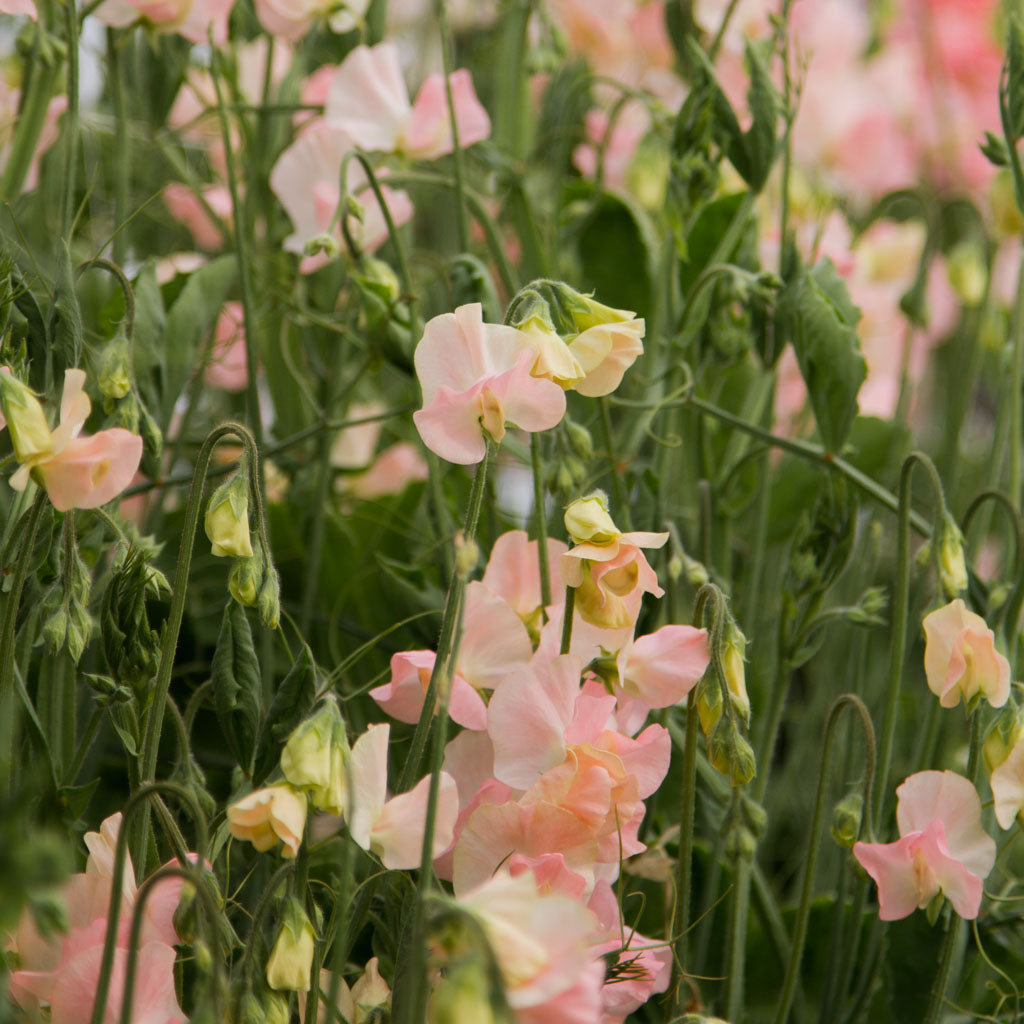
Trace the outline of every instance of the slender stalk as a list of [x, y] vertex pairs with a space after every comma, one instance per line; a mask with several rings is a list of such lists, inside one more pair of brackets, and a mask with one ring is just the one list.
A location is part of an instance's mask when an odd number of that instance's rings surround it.
[[687, 702], [679, 824], [680, 832], [675, 883], [675, 903], [672, 918], [672, 933], [675, 937], [672, 992], [674, 990], [676, 1013], [684, 1013], [683, 978], [686, 962], [692, 886], [692, 863], [694, 839], [694, 820], [696, 789], [697, 731], [698, 718], [694, 693], [691, 689]]
[[[245, 333], [245, 346], [248, 371], [246, 394], [246, 407], [247, 419], [258, 449], [263, 449], [263, 432], [257, 388], [257, 332], [245, 209], [241, 201], [229, 123], [218, 66], [221, 58], [215, 47], [211, 53], [210, 72], [216, 95], [228, 183], [232, 201], [234, 239], [239, 276]], [[253, 465], [258, 475], [260, 491], [264, 490], [263, 469], [257, 458]]]
[[1022, 499], [1021, 488], [1021, 449], [1024, 430], [1024, 358], [1024, 255], [1022, 255], [1018, 271], [1017, 286], [1011, 339], [1013, 356], [1009, 385], [1010, 423], [1010, 436], [1008, 492], [1012, 502], [1019, 507]]
[[122, 33], [113, 28], [107, 28], [107, 51], [109, 82], [114, 113], [115, 134], [114, 189], [114, 221], [116, 230], [113, 237], [113, 258], [115, 263], [123, 265], [125, 254], [125, 237], [120, 229], [126, 222], [128, 204], [129, 162], [128, 128], [124, 86], [124, 78], [120, 47]]
[[[726, 969], [726, 1018], [731, 1021], [740, 1021], [744, 1002], [746, 935], [749, 912], [749, 902], [753, 854], [739, 858], [736, 862], [728, 926], [728, 965]], [[740, 790], [734, 789], [734, 813], [738, 813]]]
[[75, 190], [80, 130], [79, 66], [78, 14], [76, 0], [64, 0], [67, 52], [67, 105], [63, 118], [63, 128], [66, 139], [66, 161], [64, 169], [61, 234], [64, 239], [70, 240], [75, 206]]
[[895, 730], [906, 642], [909, 601], [910, 561], [910, 526], [911, 476], [915, 466], [920, 465], [926, 469], [936, 499], [936, 523], [943, 514], [945, 502], [941, 481], [930, 459], [919, 452], [911, 452], [904, 460], [900, 475], [897, 535], [897, 551], [896, 580], [892, 606], [890, 656], [875, 789], [878, 795], [872, 827], [875, 832], [880, 831], [882, 818], [887, 805], [888, 780]]
[[0, 630], [0, 794], [9, 792], [14, 774], [14, 746], [16, 742], [18, 716], [15, 711], [14, 686], [15, 651], [15, 628], [22, 590], [26, 581], [43, 509], [46, 504], [46, 493], [40, 490], [37, 494], [28, 516], [28, 522], [15, 565], [11, 586], [6, 598]]
[[818, 783], [799, 906], [794, 928], [791, 953], [775, 1018], [775, 1024], [784, 1024], [788, 1020], [805, 944], [817, 858], [823, 829], [828, 780], [831, 766], [829, 758], [836, 728], [842, 711], [848, 707], [856, 711], [862, 728], [865, 746], [864, 801], [869, 840], [871, 836], [872, 789], [875, 772], [875, 747], [874, 732], [869, 713], [862, 700], [854, 694], [844, 694], [834, 702], [827, 720], [818, 777]]
[[[455, 571], [449, 585], [435, 660], [424, 700], [424, 704], [411, 741], [409, 753], [403, 766], [398, 785], [399, 793], [408, 790], [419, 773], [420, 765], [435, 707], [441, 682], [455, 639], [456, 629], [460, 618], [462, 599], [466, 585], [466, 577]], [[475, 474], [463, 531], [464, 540], [468, 544], [475, 539], [484, 492], [488, 466], [494, 451], [494, 443], [487, 439], [487, 452]]]
[[436, 0], [435, 8], [441, 40], [441, 47], [447, 105], [452, 139], [459, 245], [463, 252], [468, 251], [470, 242], [468, 221], [466, 209], [464, 181], [465, 177], [464, 156], [460, 143], [459, 134], [451, 81], [453, 54], [453, 48], [448, 16], [446, 0]]
[[535, 432], [530, 435], [532, 473], [538, 549], [538, 557], [541, 592], [542, 614], [546, 620], [546, 610], [552, 601], [551, 580], [547, 539], [547, 523], [542, 464], [539, 433]]
[[[193, 481], [186, 504], [183, 528], [179, 544], [179, 554], [174, 577], [169, 615], [164, 625], [160, 656], [151, 703], [144, 730], [141, 763], [141, 780], [144, 785], [155, 780], [158, 750], [177, 642], [183, 620], [186, 591], [207, 473], [214, 447], [224, 437], [233, 434], [241, 440], [251, 463], [257, 459], [253, 437], [243, 425], [229, 423], [214, 429], [208, 436], [197, 457]], [[140, 870], [144, 869], [149, 810], [144, 808], [133, 847]], [[256, 497], [256, 519], [259, 530], [264, 530], [262, 503], [257, 490]]]
[[574, 614], [575, 588], [567, 586], [565, 590], [565, 600], [563, 608], [563, 619], [560, 648], [560, 654], [569, 654], [571, 647]]

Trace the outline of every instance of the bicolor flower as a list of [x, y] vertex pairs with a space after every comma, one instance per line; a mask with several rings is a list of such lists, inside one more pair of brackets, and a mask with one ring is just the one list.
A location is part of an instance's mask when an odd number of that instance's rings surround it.
[[307, 798], [288, 784], [280, 784], [254, 791], [228, 807], [227, 816], [229, 831], [237, 838], [250, 841], [258, 851], [267, 851], [274, 847], [280, 839], [283, 843], [282, 855], [287, 858], [295, 857], [302, 841], [307, 811]]
[[565, 393], [555, 383], [531, 376], [533, 352], [521, 332], [509, 326], [483, 323], [481, 303], [473, 303], [430, 319], [413, 357], [424, 397], [424, 407], [412, 416], [425, 445], [448, 462], [465, 465], [481, 462], [487, 452], [484, 431], [498, 444], [505, 435], [506, 422], [530, 432], [550, 429], [560, 421], [566, 409]]
[[85, 372], [70, 368], [65, 374], [59, 426], [51, 431], [42, 407], [31, 391], [6, 370], [0, 372], [0, 407], [5, 415], [16, 459], [22, 464], [9, 480], [14, 489], [24, 491], [32, 474], [44, 486], [54, 507], [60, 511], [76, 508], [96, 508], [109, 502], [128, 486], [137, 471], [142, 455], [142, 438], [122, 428], [107, 429], [89, 437], [79, 436], [92, 407], [84, 388]]
[[980, 693], [995, 707], [1003, 706], [1009, 696], [1010, 668], [1008, 660], [995, 649], [995, 638], [982, 617], [968, 610], [960, 598], [928, 614], [923, 621], [926, 643], [924, 663], [928, 685], [943, 707], [956, 707], [962, 696], [967, 705]]
[[925, 908], [940, 893], [947, 897], [958, 915], [967, 919], [977, 918], [983, 891], [983, 881], [993, 867], [996, 849], [994, 842], [981, 827], [981, 802], [970, 780], [950, 771], [923, 771], [910, 776], [898, 787], [897, 821], [901, 838], [889, 844], [857, 842], [853, 848], [854, 855], [878, 886], [879, 915], [882, 920], [896, 920], [908, 916], [916, 908]]

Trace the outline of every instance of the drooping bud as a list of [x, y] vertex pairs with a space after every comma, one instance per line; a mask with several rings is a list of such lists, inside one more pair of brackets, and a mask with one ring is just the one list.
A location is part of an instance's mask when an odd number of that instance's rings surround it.
[[1002, 711], [987, 734], [982, 747], [982, 755], [989, 774], [1006, 761], [1014, 747], [1024, 738], [1024, 710], [1011, 701]]
[[313, 928], [301, 904], [291, 897], [285, 903], [281, 927], [266, 966], [266, 975], [269, 986], [276, 990], [308, 991], [310, 987], [310, 978], [314, 953], [315, 937]]
[[122, 399], [130, 392], [132, 383], [130, 347], [126, 335], [120, 329], [115, 336], [104, 348], [99, 358], [97, 378], [97, 384], [101, 393], [109, 399]]
[[262, 553], [262, 545], [258, 544], [250, 556], [237, 558], [233, 563], [228, 580], [229, 591], [234, 599], [244, 606], [252, 607], [256, 606], [264, 578], [265, 563]]
[[746, 638], [730, 616], [726, 624], [722, 648], [722, 664], [726, 682], [734, 708], [745, 725], [749, 724], [750, 714], [750, 703], [746, 688], [744, 662], [745, 658]]
[[278, 629], [280, 617], [280, 583], [277, 571], [271, 563], [265, 572], [263, 582], [258, 595], [257, 605], [262, 620], [268, 629]]
[[219, 556], [251, 557], [253, 553], [249, 526], [248, 505], [249, 479], [244, 469], [218, 488], [209, 500], [205, 520], [205, 530], [212, 544], [212, 554]]
[[938, 568], [940, 584], [947, 599], [951, 600], [959, 596], [968, 587], [968, 576], [964, 552], [964, 538], [958, 526], [948, 511], [944, 511], [941, 520], [938, 542]]
[[859, 838], [863, 814], [863, 795], [858, 791], [849, 794], [841, 801], [834, 808], [830, 833], [834, 841], [841, 847], [851, 849]]
[[617, 539], [622, 534], [609, 514], [607, 498], [602, 492], [596, 492], [586, 497], [572, 502], [566, 510], [564, 520], [566, 529], [570, 537], [575, 544], [591, 543], [596, 544], [608, 544]]
[[316, 792], [330, 789], [332, 781], [332, 753], [336, 745], [342, 744], [345, 756], [348, 751], [345, 728], [334, 694], [328, 694], [323, 703], [315, 712], [300, 723], [291, 733], [281, 754], [281, 768], [287, 780], [296, 788], [313, 790], [316, 804]]

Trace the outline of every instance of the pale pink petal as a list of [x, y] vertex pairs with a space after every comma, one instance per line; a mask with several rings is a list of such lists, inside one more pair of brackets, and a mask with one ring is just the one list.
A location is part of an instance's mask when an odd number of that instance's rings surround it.
[[235, 0], [193, 0], [184, 19], [177, 25], [176, 30], [180, 35], [194, 43], [202, 45], [208, 43], [211, 37], [214, 46], [222, 46], [228, 41], [228, 22]]
[[37, 21], [37, 15], [34, 0], [0, 0], [0, 13], [15, 15], [27, 15]]
[[387, 754], [390, 727], [386, 724], [376, 724], [368, 727], [366, 732], [353, 744], [348, 763], [348, 786], [345, 815], [352, 838], [362, 849], [370, 850], [372, 830], [383, 809], [386, 797], [388, 770]]
[[[525, 531], [516, 530], [503, 533], [493, 545], [482, 582], [509, 603], [522, 618], [533, 614], [541, 603], [540, 578], [537, 541], [529, 539]], [[548, 539], [548, 551], [552, 596], [560, 599], [564, 587], [559, 570], [559, 558], [568, 548], [563, 541]]]
[[366, 472], [360, 474], [347, 483], [345, 490], [355, 497], [365, 500], [372, 500], [389, 495], [401, 493], [406, 487], [415, 482], [424, 481], [428, 478], [428, 468], [419, 450], [407, 442], [398, 442], [383, 451]]
[[662, 725], [652, 724], [634, 739], [618, 733], [610, 733], [616, 750], [628, 774], [636, 779], [639, 799], [645, 799], [657, 790], [667, 773], [671, 756], [671, 740], [668, 732]]
[[[370, 843], [372, 849], [380, 855], [384, 866], [394, 870], [412, 869], [420, 866], [430, 781], [427, 775], [410, 791], [394, 797], [386, 802], [372, 827]], [[433, 847], [434, 857], [442, 853], [452, 841], [458, 810], [458, 794], [455, 780], [445, 773], [441, 773]]]
[[[369, 694], [392, 718], [413, 724], [419, 720], [436, 655], [431, 651], [397, 652], [391, 659], [392, 678], [388, 683], [370, 690]], [[464, 678], [457, 674], [452, 679], [448, 712], [453, 721], [470, 729], [481, 730], [486, 728], [487, 708], [479, 694]], [[435, 715], [439, 710], [439, 705], [435, 705]]]
[[[411, 157], [430, 160], [451, 152], [453, 143], [446, 91], [443, 76], [435, 73], [425, 79], [415, 100], [403, 134], [401, 149]], [[453, 104], [461, 149], [488, 138], [491, 128], [489, 116], [477, 98], [469, 71], [461, 68], [450, 75]]]
[[951, 856], [946, 845], [942, 821], [935, 820], [925, 831], [917, 843], [915, 855], [924, 858], [935, 877], [943, 893], [949, 900], [957, 914], [966, 919], [977, 918], [983, 893], [983, 880], [968, 869], [962, 861]]
[[897, 920], [909, 916], [919, 905], [919, 896], [915, 882], [914, 861], [912, 847], [921, 833], [912, 833], [893, 843], [885, 844], [857, 842], [853, 848], [853, 855], [878, 885], [879, 917], [883, 920]]
[[994, 801], [995, 816], [1001, 828], [1008, 829], [1012, 827], [1014, 821], [1024, 808], [1024, 742], [1019, 741], [1011, 751], [1009, 755], [992, 773], [990, 780]]
[[142, 438], [121, 428], [111, 428], [86, 438], [73, 438], [64, 449], [38, 468], [51, 501], [57, 510], [64, 511], [73, 508], [95, 508], [106, 504], [127, 488], [138, 469], [142, 454]]
[[518, 1009], [515, 1016], [517, 1024], [593, 1024], [598, 1020], [605, 1021], [601, 1016], [603, 985], [605, 970], [604, 960], [596, 959], [586, 966], [574, 984], [563, 992], [541, 1003]]
[[529, 662], [533, 652], [528, 632], [522, 621], [510, 605], [481, 582], [473, 581], [466, 588], [461, 640], [457, 652], [456, 672], [477, 689], [494, 689], [506, 675]]
[[394, 151], [411, 112], [408, 94], [402, 74], [397, 47], [389, 40], [372, 47], [359, 46], [349, 53], [338, 69], [331, 86], [325, 111], [326, 119], [347, 133], [359, 148], [370, 151]]
[[622, 676], [623, 689], [628, 693], [641, 699], [650, 708], [661, 708], [671, 706], [684, 699], [702, 677], [709, 663], [709, 654], [706, 630], [686, 625], [666, 625], [655, 632], [637, 639], [629, 652]]
[[461, 805], [465, 806], [485, 783], [493, 777], [493, 747], [489, 735], [485, 732], [466, 730], [461, 732], [446, 745], [443, 769], [456, 780]]

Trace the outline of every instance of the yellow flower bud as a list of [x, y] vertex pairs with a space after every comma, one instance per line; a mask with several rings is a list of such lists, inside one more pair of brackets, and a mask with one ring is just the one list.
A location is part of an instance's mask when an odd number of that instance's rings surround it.
[[968, 587], [968, 576], [964, 552], [964, 543], [961, 531], [947, 511], [943, 516], [939, 544], [939, 554], [938, 559], [940, 583], [947, 598], [952, 599], [959, 596]]
[[727, 624], [722, 650], [723, 670], [734, 708], [744, 723], [748, 725], [750, 717], [750, 703], [746, 688], [744, 661], [746, 638], [731, 619]]
[[241, 471], [216, 490], [208, 503], [205, 521], [205, 530], [212, 544], [212, 554], [219, 556], [251, 557], [253, 553], [248, 521], [248, 493], [249, 483], [247, 474]]
[[307, 915], [299, 902], [291, 898], [286, 904], [281, 928], [266, 966], [267, 985], [276, 990], [308, 991], [310, 987], [310, 977], [314, 953], [315, 935]]
[[8, 372], [0, 372], [0, 409], [5, 417], [16, 459], [24, 464], [48, 455], [55, 450], [51, 431], [41, 404], [29, 388]]
[[603, 494], [597, 492], [585, 498], [578, 499], [570, 504], [566, 510], [564, 520], [567, 532], [575, 544], [591, 543], [596, 544], [610, 544], [622, 535], [608, 512], [607, 500]]

